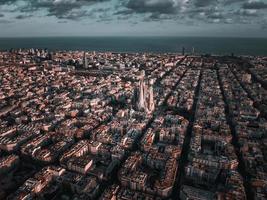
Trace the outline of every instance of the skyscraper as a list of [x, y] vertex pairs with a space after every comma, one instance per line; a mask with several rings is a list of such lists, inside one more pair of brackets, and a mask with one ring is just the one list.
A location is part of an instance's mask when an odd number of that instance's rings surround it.
[[86, 52], [84, 52], [83, 61], [83, 66], [84, 68], [88, 68], [88, 61], [86, 56]]

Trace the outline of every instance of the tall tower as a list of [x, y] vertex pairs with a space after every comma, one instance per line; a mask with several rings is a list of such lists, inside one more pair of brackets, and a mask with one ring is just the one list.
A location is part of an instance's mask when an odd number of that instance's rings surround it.
[[84, 52], [83, 59], [83, 66], [84, 68], [88, 68], [88, 61], [86, 56], [86, 52]]
[[148, 101], [148, 111], [151, 112], [153, 111], [155, 107], [154, 100], [153, 87], [153, 83], [154, 83], [153, 79], [150, 79], [149, 82], [149, 86]]
[[144, 81], [145, 73], [144, 69], [141, 73], [139, 80], [137, 95], [137, 97], [136, 106], [139, 111], [144, 111], [148, 113], [152, 112], [153, 111], [155, 107], [154, 102], [153, 85], [153, 80], [148, 81], [148, 84]]
[[185, 55], [185, 47], [182, 47], [182, 55]]
[[137, 108], [140, 110], [145, 110], [146, 108], [145, 100], [146, 96], [146, 89], [144, 81], [145, 73], [144, 69], [141, 73], [140, 77], [139, 86], [138, 100], [137, 104]]

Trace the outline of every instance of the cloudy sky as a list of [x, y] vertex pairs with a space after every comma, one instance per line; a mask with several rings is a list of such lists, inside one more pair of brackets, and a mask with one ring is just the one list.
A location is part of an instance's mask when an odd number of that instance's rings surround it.
[[267, 0], [0, 0], [0, 37], [37, 36], [153, 36], [209, 36], [254, 37], [267, 37]]

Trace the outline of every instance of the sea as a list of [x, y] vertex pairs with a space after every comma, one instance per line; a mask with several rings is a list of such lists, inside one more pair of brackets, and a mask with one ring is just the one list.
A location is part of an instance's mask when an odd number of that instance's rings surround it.
[[0, 38], [0, 50], [4, 51], [5, 50], [24, 48], [28, 49], [29, 48], [47, 49], [51, 51], [60, 50], [80, 50], [85, 51], [108, 52], [142, 53], [144, 52], [161, 53], [181, 53], [184, 46], [186, 53], [223, 55], [244, 55], [263, 56], [267, 56], [267, 38], [236, 38], [204, 37], [33, 37], [35, 38], [26, 37], [24, 38]]

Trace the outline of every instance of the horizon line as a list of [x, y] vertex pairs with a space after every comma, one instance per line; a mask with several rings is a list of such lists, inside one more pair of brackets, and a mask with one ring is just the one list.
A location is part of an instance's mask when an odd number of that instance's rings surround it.
[[113, 35], [101, 35], [82, 36], [76, 35], [78, 36], [59, 36], [57, 35], [53, 36], [49, 35], [51, 36], [0, 36], [0, 39], [8, 39], [19, 38], [23, 39], [37, 38], [80, 38], [122, 38], [154, 38], [177, 38], [233, 38], [252, 39], [267, 39], [267, 37], [247, 36], [181, 36], [169, 35], [171, 36], [165, 35], [146, 35], [140, 36], [142, 35], [136, 36], [132, 36], [123, 35], [119, 36]]

